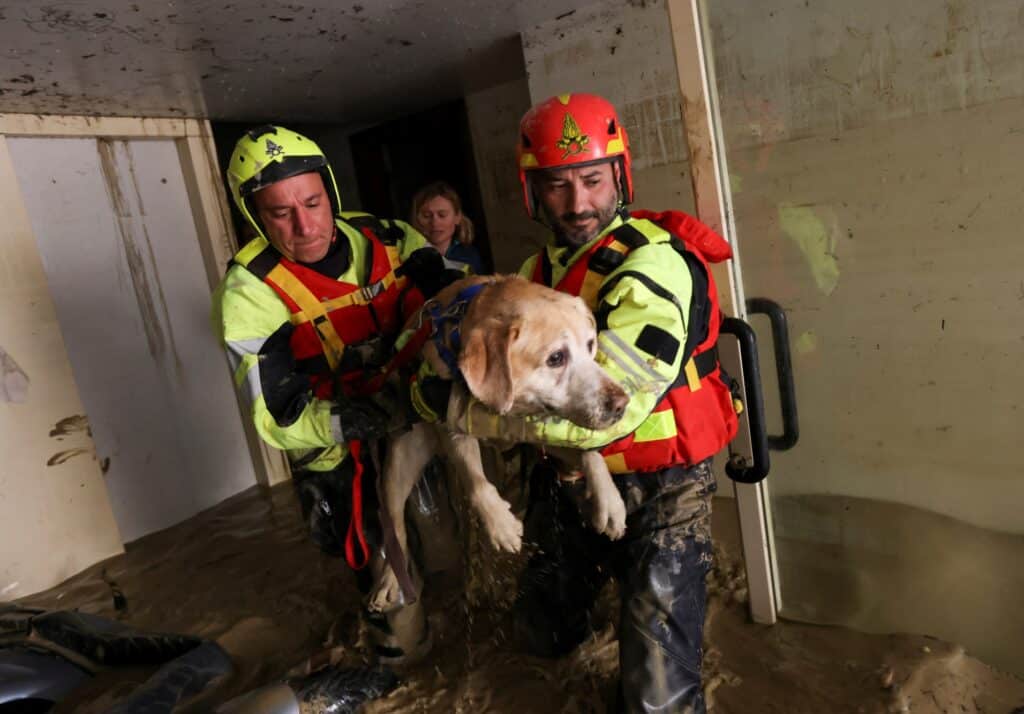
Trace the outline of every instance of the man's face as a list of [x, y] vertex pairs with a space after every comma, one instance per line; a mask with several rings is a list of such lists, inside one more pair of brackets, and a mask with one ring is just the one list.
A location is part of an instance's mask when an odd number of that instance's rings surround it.
[[618, 205], [619, 165], [609, 162], [589, 166], [538, 171], [532, 179], [534, 191], [544, 215], [560, 240], [573, 247], [579, 247], [596, 237], [614, 218]]
[[312, 172], [290, 177], [274, 183], [252, 194], [258, 216], [272, 245], [286, 258], [301, 263], [313, 263], [325, 257], [334, 238], [335, 226], [332, 208], [320, 173]]

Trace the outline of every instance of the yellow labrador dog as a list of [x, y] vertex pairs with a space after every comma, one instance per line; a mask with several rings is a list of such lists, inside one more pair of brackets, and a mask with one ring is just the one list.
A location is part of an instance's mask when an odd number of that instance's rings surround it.
[[[435, 303], [448, 306], [468, 285], [482, 285], [460, 320], [461, 346], [456, 362], [466, 387], [455, 381], [448, 412], [458, 414], [470, 394], [492, 410], [502, 415], [525, 416], [555, 415], [591, 429], [608, 428], [622, 417], [629, 397], [596, 363], [596, 322], [582, 299], [512, 276], [488, 276], [463, 279], [439, 292]], [[404, 514], [406, 500], [427, 463], [435, 453], [444, 453], [451, 460], [470, 505], [479, 516], [491, 544], [498, 549], [517, 553], [521, 546], [523, 526], [484, 473], [478, 439], [447, 431], [442, 425], [420, 424], [389, 442], [382, 481], [381, 507], [386, 510], [402, 552], [408, 552]], [[548, 452], [582, 471], [587, 482], [593, 528], [615, 540], [625, 533], [626, 508], [599, 453], [547, 448]], [[370, 609], [387, 610], [401, 602], [402, 591], [392, 569], [385, 567], [370, 598]], [[421, 353], [441, 378], [456, 379], [434, 341], [427, 341]]]

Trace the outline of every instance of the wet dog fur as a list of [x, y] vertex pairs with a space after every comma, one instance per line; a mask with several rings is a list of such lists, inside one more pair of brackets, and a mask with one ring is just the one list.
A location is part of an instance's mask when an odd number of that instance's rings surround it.
[[[458, 414], [470, 394], [498, 414], [517, 416], [556, 415], [588, 428], [603, 429], [619, 421], [629, 398], [596, 362], [596, 322], [583, 300], [513, 276], [482, 276], [463, 279], [442, 290], [435, 298], [440, 305], [448, 305], [464, 287], [480, 283], [484, 287], [471, 302], [461, 322], [462, 347], [457, 359], [466, 387], [455, 382], [448, 412]], [[471, 436], [452, 432], [441, 425], [421, 423], [389, 441], [382, 480], [381, 508], [387, 509], [399, 546], [408, 553], [404, 505], [427, 463], [437, 452], [448, 456], [471, 507], [477, 514], [493, 547], [515, 553], [522, 547], [523, 526], [483, 471], [479, 440]], [[591, 520], [595, 529], [615, 540], [625, 533], [625, 505], [599, 453], [550, 447], [547, 451], [583, 473], [591, 503]], [[384, 567], [369, 600], [370, 609], [384, 611], [402, 604], [402, 592], [392, 569]], [[454, 379], [431, 340], [427, 342], [421, 353], [441, 378]]]

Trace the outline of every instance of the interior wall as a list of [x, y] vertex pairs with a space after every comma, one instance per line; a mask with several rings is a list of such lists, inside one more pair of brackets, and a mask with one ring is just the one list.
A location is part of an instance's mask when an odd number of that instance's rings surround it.
[[519, 121], [531, 105], [529, 88], [526, 77], [511, 81], [467, 94], [465, 100], [484, 212], [486, 216], [495, 270], [502, 273], [516, 272], [524, 260], [539, 250], [547, 239], [547, 232], [526, 214], [516, 160], [516, 151]]
[[[736, 0], [707, 4], [746, 295], [774, 298], [788, 311], [801, 424], [801, 442], [790, 452], [774, 453], [770, 488], [780, 569], [783, 615], [880, 631], [914, 630], [962, 642], [983, 658], [1013, 671], [1024, 672], [1019, 646], [1024, 620], [1011, 601], [1020, 584], [1012, 563], [1021, 559], [1024, 491], [1017, 435], [1024, 383], [1013, 377], [1024, 354], [1022, 209], [1020, 156], [1024, 154], [1024, 53], [1019, 42], [1024, 16], [1015, 0], [847, 4], [785, 0], [757, 5]], [[524, 38], [532, 99], [572, 89], [596, 90], [623, 108], [636, 154], [638, 204], [647, 204], [653, 165], [672, 166], [674, 144], [660, 140], [683, 129], [669, 108], [636, 112], [638, 102], [679, 103], [663, 2], [622, 5], [610, 3], [537, 27]], [[761, 349], [771, 431], [777, 410], [770, 350]]]
[[4, 215], [4, 229], [0, 231], [0, 349], [7, 354], [1, 371], [5, 385], [0, 394], [0, 601], [11, 600], [50, 587], [99, 560], [122, 552], [121, 537], [111, 509], [104, 478], [71, 368], [54, 305], [4, 137], [0, 135], [0, 215]]
[[[1024, 20], [1017, 2], [905, 2], [866, 5], [771, 3], [752, 9], [736, 3], [715, 4], [711, 22], [747, 294], [774, 295], [788, 309], [802, 426], [801, 443], [794, 451], [776, 456], [772, 489], [784, 615], [878, 631], [907, 629], [961, 642], [982, 658], [1012, 672], [1024, 673], [1020, 644], [1024, 618], [1012, 597], [1021, 587], [1018, 564], [1024, 556], [1024, 522], [1018, 505], [1024, 498], [1018, 424], [1024, 384], [1013, 377], [1024, 353], [1021, 221], [1024, 215], [1019, 198], [1024, 107], [1024, 54], [1018, 41]], [[788, 53], [771, 53], [769, 45], [787, 42]]]
[[654, 210], [676, 209], [692, 212], [694, 206], [675, 62], [666, 8], [662, 0], [624, 3], [612, 1], [593, 5], [539, 25], [523, 33], [524, 54], [532, 104], [565, 92], [593, 92], [603, 96], [614, 104], [629, 135], [635, 186], [635, 206]]

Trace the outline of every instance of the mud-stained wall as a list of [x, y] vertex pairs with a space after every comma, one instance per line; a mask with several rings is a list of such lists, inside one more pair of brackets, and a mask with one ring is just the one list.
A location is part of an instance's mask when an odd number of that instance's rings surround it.
[[48, 286], [4, 138], [0, 136], [0, 215], [4, 215], [4, 228], [0, 233], [0, 348], [6, 355], [0, 359], [0, 564], [0, 601], [10, 600], [52, 586], [97, 561], [122, 551], [121, 540], [108, 500], [101, 463], [97, 457], [76, 386]]
[[1020, 40], [1024, 24], [1024, 8], [1018, 0], [966, 0], [847, 3], [836, 0], [809, 4], [803, 0], [778, 0], [755, 4], [731, 0], [708, 5], [725, 132], [732, 148], [838, 133], [887, 120], [934, 114], [1021, 96], [1024, 86], [1024, 60]]

